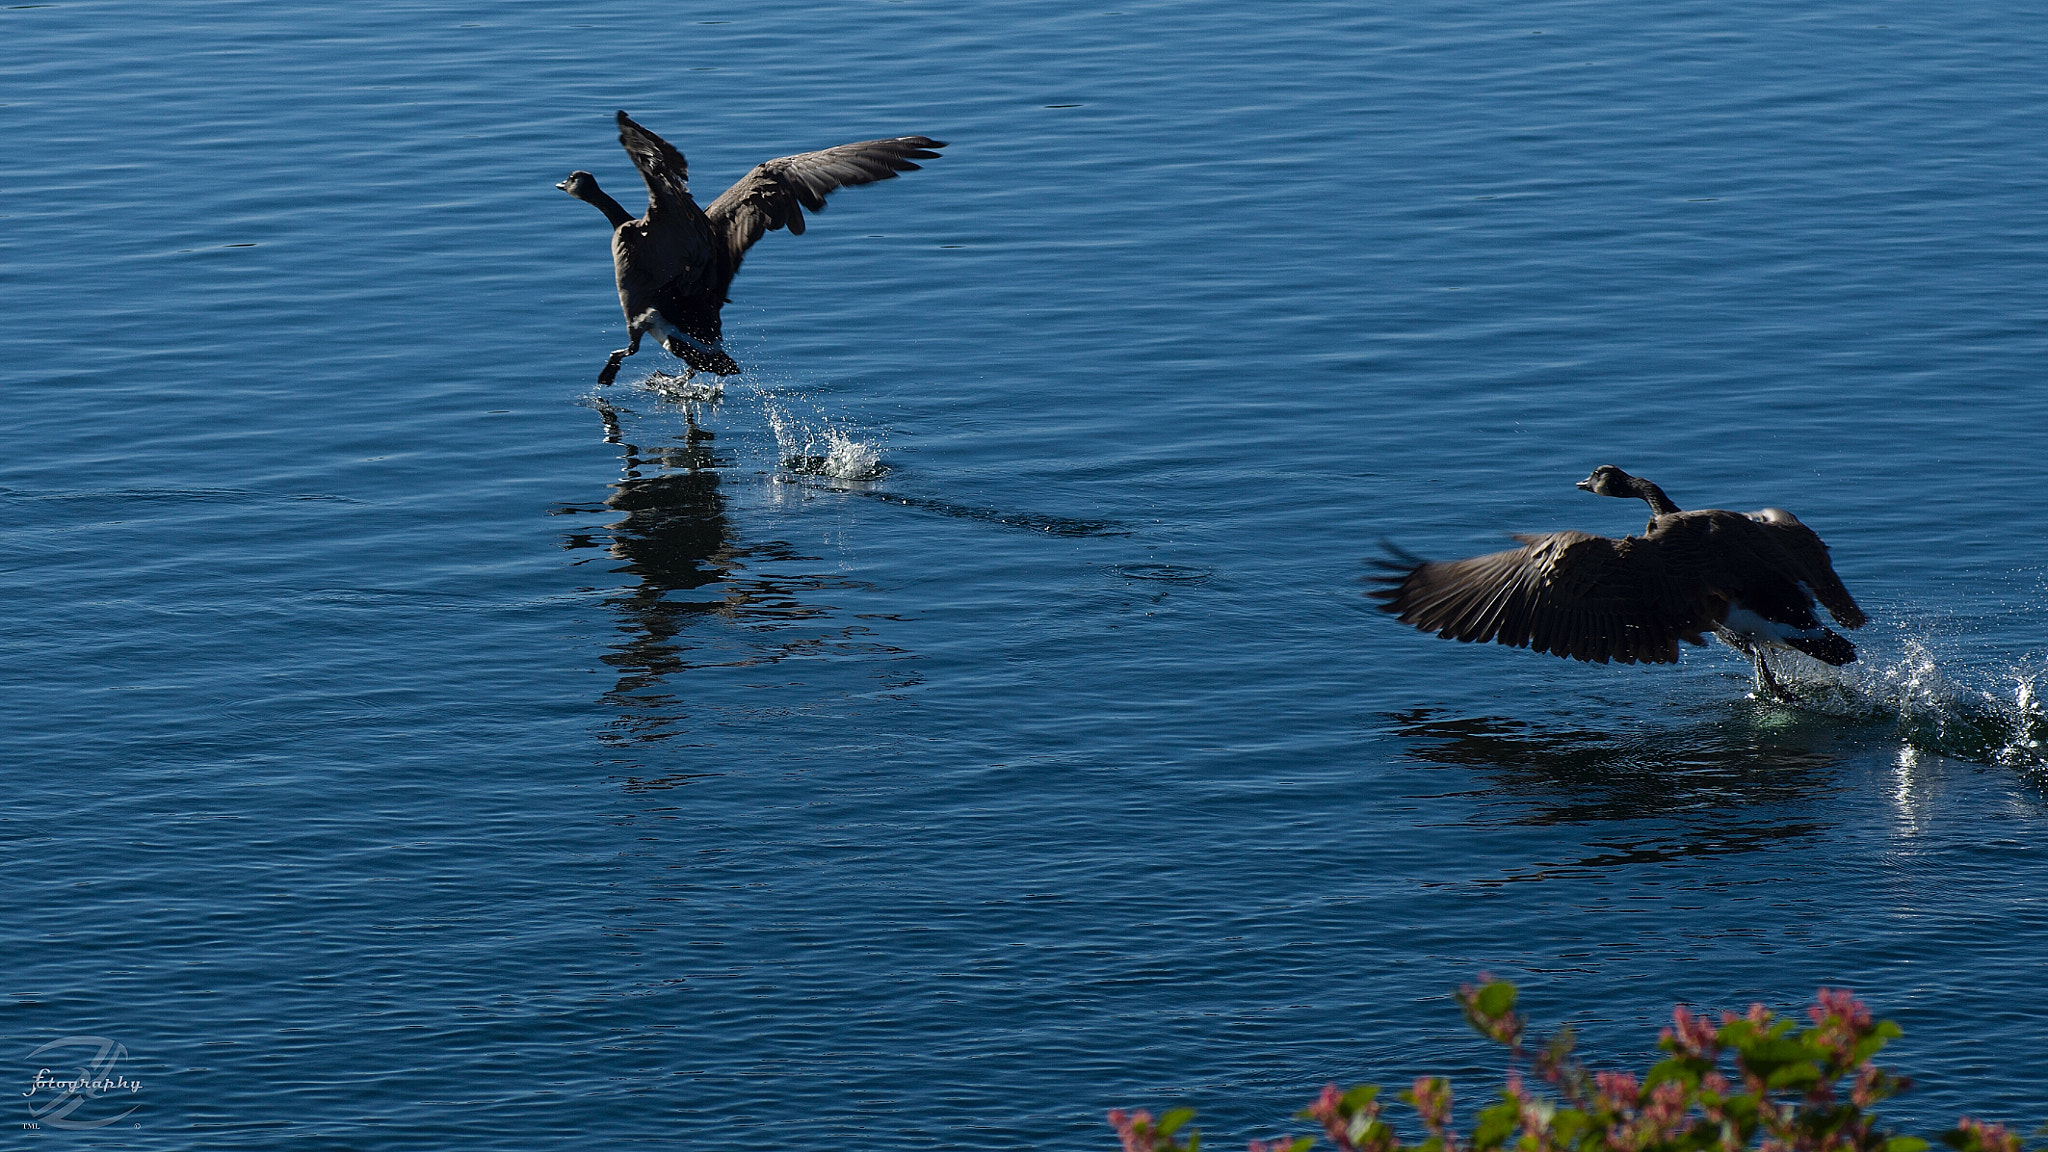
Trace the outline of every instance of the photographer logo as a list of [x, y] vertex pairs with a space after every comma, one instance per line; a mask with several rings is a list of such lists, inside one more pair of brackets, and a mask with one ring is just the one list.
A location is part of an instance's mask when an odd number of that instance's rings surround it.
[[105, 1127], [127, 1118], [141, 1106], [133, 1100], [143, 1085], [121, 1073], [129, 1054], [123, 1045], [103, 1037], [71, 1036], [45, 1043], [29, 1054], [29, 1060], [39, 1063], [23, 1096], [27, 1099], [31, 1119], [24, 1127], [81, 1130]]

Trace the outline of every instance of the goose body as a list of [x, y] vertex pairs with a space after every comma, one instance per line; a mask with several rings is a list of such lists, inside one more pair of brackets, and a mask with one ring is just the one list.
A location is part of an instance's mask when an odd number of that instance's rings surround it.
[[721, 376], [738, 374], [740, 368], [722, 349], [721, 309], [747, 250], [768, 231], [785, 227], [795, 235], [804, 232], [804, 210], [823, 211], [826, 196], [840, 187], [875, 182], [921, 167], [914, 160], [935, 158], [945, 143], [920, 136], [865, 141], [762, 162], [704, 209], [699, 207], [688, 190], [687, 161], [677, 149], [620, 111], [616, 116], [621, 142], [648, 189], [648, 208], [641, 217], [633, 217], [585, 171], [574, 172], [556, 187], [599, 208], [613, 227], [612, 250], [618, 294], [628, 327], [629, 347], [614, 351], [600, 375], [600, 384], [611, 384], [624, 357], [637, 353], [642, 337], [651, 332], [694, 372], [708, 371]]
[[1790, 513], [1774, 507], [1747, 514], [1722, 510], [1681, 511], [1656, 485], [1607, 464], [1576, 486], [1601, 496], [1644, 499], [1653, 516], [1641, 535], [1615, 539], [1571, 531], [1517, 536], [1523, 547], [1439, 564], [1404, 555], [1385, 562], [1373, 595], [1404, 622], [1447, 639], [1505, 644], [1590, 662], [1676, 663], [1681, 640], [1700, 646], [1710, 632], [1753, 659], [1761, 688], [1783, 697], [1764, 657], [1765, 650], [1798, 651], [1836, 667], [1856, 659], [1855, 647], [1815, 616], [1815, 598], [1844, 629], [1859, 628], [1867, 619], [1833, 570], [1825, 543]]

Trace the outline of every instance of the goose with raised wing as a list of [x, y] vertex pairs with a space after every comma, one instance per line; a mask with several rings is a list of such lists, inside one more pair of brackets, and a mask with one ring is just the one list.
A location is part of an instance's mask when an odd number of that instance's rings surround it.
[[1446, 639], [1504, 644], [1589, 662], [1675, 663], [1680, 640], [1702, 646], [1709, 631], [1753, 660], [1760, 692], [1791, 700], [1769, 667], [1766, 650], [1797, 651], [1836, 667], [1856, 660], [1851, 641], [1824, 626], [1814, 613], [1816, 597], [1840, 626], [1855, 630], [1868, 620], [1836, 575], [1823, 540], [1790, 513], [1773, 507], [1749, 514], [1716, 509], [1683, 512], [1656, 484], [1605, 464], [1576, 486], [1595, 495], [1646, 501], [1653, 515], [1642, 535], [1615, 539], [1573, 531], [1514, 535], [1523, 547], [1460, 560], [1433, 563], [1395, 551], [1370, 594], [1403, 622]]
[[610, 385], [624, 357], [636, 354], [643, 336], [651, 332], [691, 369], [728, 377], [741, 369], [721, 348], [721, 308], [747, 250], [767, 231], [786, 227], [793, 235], [805, 232], [804, 211], [822, 212], [826, 196], [841, 187], [871, 183], [922, 167], [913, 161], [936, 158], [944, 143], [921, 135], [872, 140], [773, 159], [758, 165], [704, 209], [689, 194], [686, 160], [676, 148], [620, 111], [615, 115], [621, 142], [649, 190], [647, 212], [635, 219], [587, 172], [578, 170], [556, 187], [599, 208], [613, 227], [612, 249], [618, 293], [628, 326], [629, 346], [612, 352], [598, 380]]

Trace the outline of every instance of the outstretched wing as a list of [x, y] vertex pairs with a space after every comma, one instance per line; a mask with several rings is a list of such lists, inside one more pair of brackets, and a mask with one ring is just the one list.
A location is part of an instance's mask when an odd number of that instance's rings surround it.
[[1654, 543], [1635, 538], [1618, 540], [1570, 531], [1539, 535], [1516, 535], [1524, 547], [1450, 562], [1425, 562], [1405, 556], [1381, 562], [1380, 586], [1369, 594], [1383, 601], [1381, 607], [1417, 629], [1464, 642], [1493, 642], [1590, 662], [1669, 663], [1678, 661], [1678, 640], [1704, 644], [1703, 631], [1713, 625], [1702, 600], [1668, 577]]
[[792, 234], [804, 233], [803, 209], [823, 211], [826, 196], [841, 187], [864, 184], [895, 177], [900, 172], [917, 170], [922, 166], [912, 161], [934, 159], [946, 144], [920, 135], [845, 144], [830, 149], [772, 159], [757, 166], [714, 201], [705, 211], [716, 229], [723, 233], [734, 263], [767, 231], [787, 227]]
[[1844, 628], [1855, 629], [1867, 623], [1867, 616], [1855, 602], [1832, 567], [1828, 548], [1819, 536], [1790, 513], [1777, 508], [1768, 508], [1747, 517], [1762, 528], [1764, 537], [1772, 540], [1790, 562], [1798, 578], [1827, 609], [1830, 615]]
[[648, 220], [653, 221], [664, 215], [681, 211], [696, 211], [696, 205], [688, 190], [687, 162], [680, 152], [656, 134], [633, 121], [625, 111], [619, 111], [615, 117], [620, 130], [620, 142], [642, 176], [649, 193]]

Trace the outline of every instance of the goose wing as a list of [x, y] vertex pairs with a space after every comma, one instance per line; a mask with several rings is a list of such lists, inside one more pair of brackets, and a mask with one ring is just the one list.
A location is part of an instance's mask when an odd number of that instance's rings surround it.
[[920, 135], [851, 143], [824, 150], [776, 158], [758, 165], [710, 204], [706, 212], [715, 227], [723, 232], [734, 262], [767, 231], [785, 227], [794, 235], [805, 231], [803, 208], [818, 213], [825, 207], [825, 197], [838, 188], [883, 180], [922, 167], [913, 161], [936, 158], [944, 143]]
[[1712, 620], [1702, 599], [1668, 576], [1655, 543], [1634, 537], [1618, 540], [1576, 532], [1516, 536], [1523, 547], [1450, 562], [1425, 562], [1409, 555], [1382, 562], [1381, 586], [1370, 593], [1403, 622], [1445, 638], [1468, 642], [1493, 642], [1590, 662], [1669, 663], [1677, 661], [1679, 639], [1701, 645]]
[[1858, 628], [1867, 622], [1867, 616], [1855, 602], [1832, 567], [1828, 548], [1819, 536], [1790, 513], [1780, 509], [1768, 508], [1748, 516], [1786, 558], [1792, 576], [1802, 582], [1825, 607], [1838, 624], [1850, 629]]
[[698, 209], [688, 190], [687, 161], [679, 151], [659, 136], [633, 121], [625, 111], [616, 114], [621, 144], [639, 171], [648, 189], [649, 199], [647, 218], [650, 222], [675, 213], [696, 213]]

